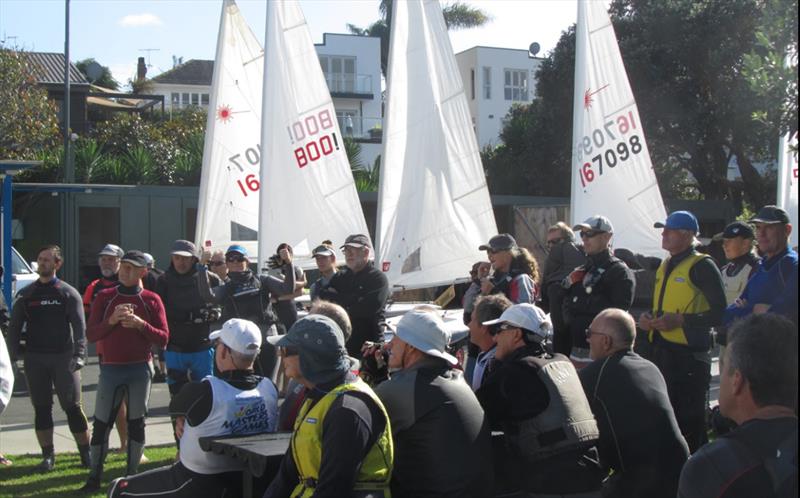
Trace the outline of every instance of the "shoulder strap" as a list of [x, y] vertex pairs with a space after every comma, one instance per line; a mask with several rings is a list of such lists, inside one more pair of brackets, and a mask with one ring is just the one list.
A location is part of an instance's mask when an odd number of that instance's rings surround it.
[[763, 464], [772, 481], [773, 486], [773, 490], [781, 496], [784, 495], [779, 492], [783, 489], [790, 479], [794, 478], [796, 485], [798, 472], [798, 462], [797, 458], [798, 448], [798, 431], [796, 427], [779, 445], [774, 454], [765, 460]]

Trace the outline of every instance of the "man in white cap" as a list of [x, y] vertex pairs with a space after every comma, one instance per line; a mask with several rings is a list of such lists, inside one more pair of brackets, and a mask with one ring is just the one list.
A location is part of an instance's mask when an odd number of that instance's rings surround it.
[[576, 225], [573, 230], [579, 230], [586, 257], [586, 263], [574, 269], [564, 280], [562, 286], [566, 290], [563, 302], [564, 320], [569, 330], [569, 338], [571, 342], [570, 358], [578, 369], [590, 364], [589, 347], [584, 332], [598, 314], [605, 309], [614, 308], [628, 310], [633, 302], [635, 285], [633, 274], [625, 263], [613, 255], [610, 250], [614, 229], [609, 219], [605, 216], [595, 215]]
[[432, 496], [484, 497], [491, 495], [493, 478], [489, 428], [483, 410], [459, 369], [453, 369], [457, 359], [445, 351], [451, 335], [441, 318], [431, 309], [415, 309], [405, 314], [397, 325], [395, 334], [389, 345], [390, 353], [388, 363], [390, 379], [376, 387], [376, 393], [384, 404], [390, 418], [395, 447], [395, 464], [392, 476], [391, 489], [393, 498]]
[[174, 464], [134, 476], [119, 478], [112, 482], [108, 496], [242, 496], [241, 481], [242, 464], [232, 457], [207, 452], [200, 449], [199, 438], [208, 436], [243, 435], [275, 431], [277, 423], [277, 389], [270, 379], [255, 375], [253, 369], [261, 344], [261, 333], [259, 327], [251, 321], [233, 318], [224, 323], [221, 329], [211, 333], [208, 337], [215, 342], [214, 359], [219, 373], [217, 377], [209, 375], [200, 381], [186, 384], [170, 403], [169, 412], [177, 418], [177, 432], [180, 439], [180, 460]]
[[487, 415], [492, 429], [504, 431], [507, 451], [506, 484], [529, 493], [568, 496], [575, 494], [582, 496], [599, 490], [603, 474], [597, 463], [596, 445], [599, 435], [598, 428], [574, 366], [565, 355], [549, 353], [543, 343], [553, 329], [549, 316], [536, 306], [524, 303], [511, 306], [498, 319], [484, 322], [484, 325], [501, 325], [495, 336], [497, 347], [494, 362], [488, 376], [476, 394]]
[[330, 285], [332, 277], [337, 273], [336, 260], [336, 255], [331, 241], [326, 240], [312, 251], [312, 255], [316, 263], [318, 269], [320, 273], [320, 277], [310, 285], [309, 292], [311, 301], [319, 299], [321, 290], [326, 288]]

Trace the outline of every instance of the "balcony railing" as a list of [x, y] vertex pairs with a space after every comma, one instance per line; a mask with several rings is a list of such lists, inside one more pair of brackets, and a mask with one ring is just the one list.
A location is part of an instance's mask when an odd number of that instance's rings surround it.
[[343, 136], [358, 139], [365, 139], [380, 140], [382, 136], [382, 118], [377, 118], [354, 116], [350, 117], [346, 116], [337, 116], [338, 123]]
[[374, 95], [372, 79], [372, 75], [361, 74], [324, 73], [327, 84], [331, 93], [367, 94]]

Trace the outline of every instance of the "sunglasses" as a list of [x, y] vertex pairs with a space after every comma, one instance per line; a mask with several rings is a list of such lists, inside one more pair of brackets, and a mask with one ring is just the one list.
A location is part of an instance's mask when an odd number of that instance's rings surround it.
[[597, 335], [610, 337], [610, 335], [606, 333], [602, 333], [593, 331], [589, 328], [588, 328], [586, 329], [585, 330], [585, 335], [587, 339], [591, 338], [592, 335]]
[[209, 266], [215, 267], [220, 266], [225, 264], [225, 261], [210, 261], [209, 264]]
[[498, 330], [508, 330], [519, 329], [519, 327], [510, 323], [503, 323], [499, 325]]
[[242, 262], [246, 260], [246, 258], [242, 255], [234, 254], [232, 255], [227, 255], [225, 259], [226, 259], [226, 262]]
[[298, 348], [290, 346], [286, 346], [284, 347], [280, 347], [279, 350], [279, 354], [284, 357], [296, 356], [300, 353], [299, 352]]
[[582, 239], [592, 238], [605, 232], [599, 231], [590, 230], [588, 231], [582, 231], [581, 230], [580, 235]]

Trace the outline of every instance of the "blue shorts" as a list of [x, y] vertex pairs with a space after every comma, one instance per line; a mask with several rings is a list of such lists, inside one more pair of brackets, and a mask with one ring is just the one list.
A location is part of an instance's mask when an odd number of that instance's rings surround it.
[[[186, 372], [190, 381], [200, 381], [205, 377], [213, 374], [214, 352], [213, 347], [206, 350], [189, 353], [184, 353], [166, 350], [164, 354], [165, 362], [168, 370], [176, 370], [182, 372]], [[177, 382], [169, 374], [166, 380], [168, 384], [173, 384]]]

